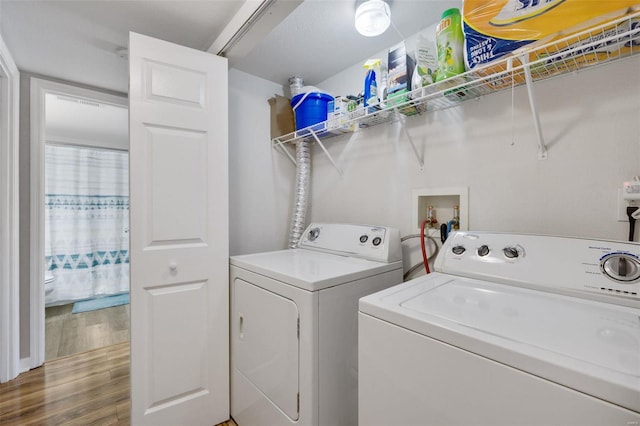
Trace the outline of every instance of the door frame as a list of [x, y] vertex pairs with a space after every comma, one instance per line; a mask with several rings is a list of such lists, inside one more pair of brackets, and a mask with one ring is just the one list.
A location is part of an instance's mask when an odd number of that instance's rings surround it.
[[0, 219], [0, 383], [13, 379], [20, 373], [20, 339], [19, 294], [20, 290], [19, 279], [19, 132], [19, 99], [20, 77], [18, 69], [6, 45], [0, 35]]
[[82, 98], [117, 106], [129, 107], [127, 97], [114, 95], [94, 90], [57, 82], [31, 77], [30, 82], [30, 218], [30, 257], [31, 261], [30, 278], [30, 368], [38, 367], [44, 363], [45, 351], [45, 339], [44, 272], [44, 205], [45, 199], [44, 146], [46, 137], [45, 126], [45, 96], [49, 93]]

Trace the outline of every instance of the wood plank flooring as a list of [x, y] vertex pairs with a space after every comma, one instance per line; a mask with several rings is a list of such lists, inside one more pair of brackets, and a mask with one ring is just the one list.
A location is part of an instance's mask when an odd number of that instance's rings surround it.
[[45, 308], [45, 360], [51, 360], [61, 357], [129, 341], [130, 337], [129, 328], [130, 304], [80, 313], [72, 314], [73, 304], [64, 305]]
[[[129, 342], [62, 358], [47, 362], [41, 367], [22, 374], [15, 379], [6, 383], [0, 384], [0, 426], [34, 425], [43, 426], [56, 425], [117, 425], [122, 426], [130, 424]], [[231, 419], [217, 426], [238, 426]]]

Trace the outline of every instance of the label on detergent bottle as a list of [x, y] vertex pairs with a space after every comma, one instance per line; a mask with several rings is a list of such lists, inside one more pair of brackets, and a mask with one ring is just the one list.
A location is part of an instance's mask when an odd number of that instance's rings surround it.
[[365, 79], [364, 96], [364, 106], [366, 106], [377, 103], [377, 89], [376, 76], [375, 71], [369, 70]]

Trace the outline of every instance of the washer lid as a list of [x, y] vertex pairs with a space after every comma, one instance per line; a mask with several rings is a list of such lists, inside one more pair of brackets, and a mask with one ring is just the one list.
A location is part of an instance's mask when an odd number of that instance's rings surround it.
[[290, 249], [285, 250], [230, 257], [230, 264], [245, 269], [264, 275], [309, 291], [314, 291], [338, 285], [385, 272], [402, 268], [402, 262], [385, 263], [301, 249]]
[[436, 273], [426, 276], [360, 299], [360, 311], [447, 343], [635, 410], [640, 412], [640, 310], [622, 306], [471, 279]]

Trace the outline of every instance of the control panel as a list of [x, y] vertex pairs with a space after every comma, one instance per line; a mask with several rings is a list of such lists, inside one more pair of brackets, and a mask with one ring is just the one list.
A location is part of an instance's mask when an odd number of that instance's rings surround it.
[[334, 254], [360, 258], [389, 263], [401, 260], [402, 256], [399, 230], [390, 227], [352, 224], [318, 223], [313, 223], [303, 232], [298, 248], [310, 250], [321, 251]]
[[640, 306], [640, 244], [636, 243], [534, 235], [479, 232], [458, 232], [448, 239], [439, 253], [434, 265], [435, 271], [526, 287], [545, 289], [562, 293], [610, 301], [625, 305]]
[[615, 252], [604, 255], [600, 260], [600, 268], [605, 275], [615, 281], [626, 283], [636, 282], [640, 280], [640, 262], [637, 256], [629, 253], [621, 252]]

